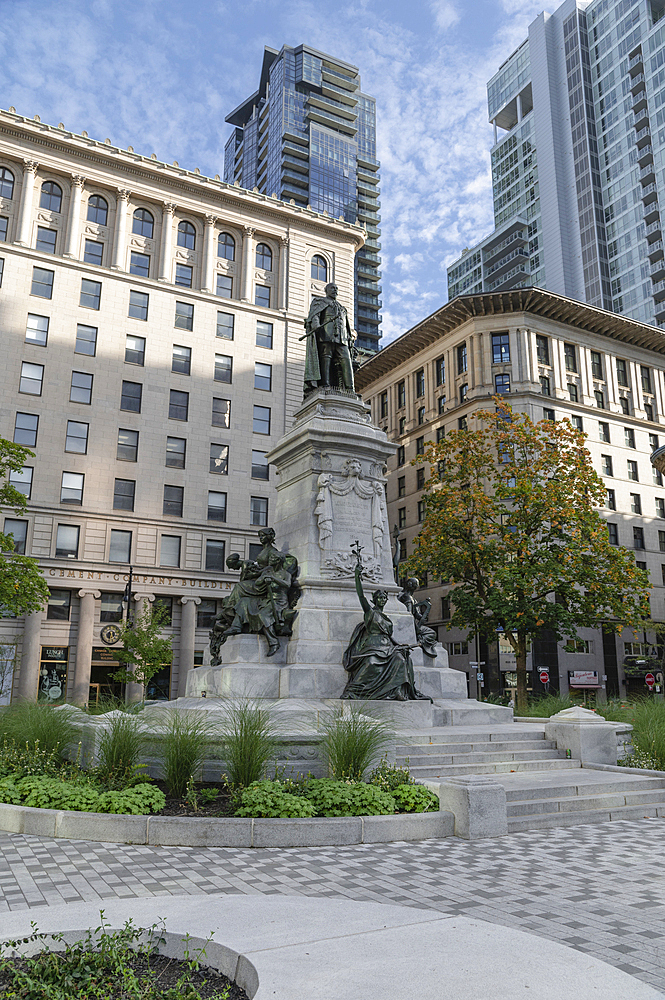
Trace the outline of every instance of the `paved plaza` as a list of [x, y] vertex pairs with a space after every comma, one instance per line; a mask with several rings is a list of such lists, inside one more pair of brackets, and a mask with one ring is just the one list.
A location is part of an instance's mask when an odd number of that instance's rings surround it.
[[430, 909], [452, 916], [466, 916], [525, 931], [565, 944], [616, 966], [665, 993], [665, 916], [664, 819], [646, 819], [523, 833], [471, 843], [454, 838], [436, 841], [326, 848], [251, 850], [214, 848], [153, 847], [80, 842], [7, 834], [0, 835], [0, 911], [34, 909], [70, 902], [93, 902], [121, 898], [195, 894], [273, 894], [336, 897]]

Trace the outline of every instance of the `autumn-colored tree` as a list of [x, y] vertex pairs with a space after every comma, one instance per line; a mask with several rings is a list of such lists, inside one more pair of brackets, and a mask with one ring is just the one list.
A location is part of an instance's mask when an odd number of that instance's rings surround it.
[[[48, 600], [49, 590], [36, 560], [16, 553], [13, 535], [0, 533], [0, 607], [5, 614], [21, 615], [39, 610]], [[20, 472], [29, 457], [35, 457], [30, 450], [0, 438], [0, 507], [9, 508], [19, 516], [25, 513], [27, 506], [26, 498], [8, 480], [9, 472]]]
[[504, 400], [495, 396], [496, 410], [479, 410], [474, 414], [476, 429], [453, 431], [439, 443], [429, 445], [423, 457], [433, 472], [425, 486], [426, 517], [414, 551], [406, 566], [408, 573], [427, 572], [453, 585], [450, 627], [471, 628], [492, 642], [501, 632], [514, 650], [517, 663], [517, 707], [527, 705], [527, 651], [531, 638], [541, 629], [551, 630], [558, 638], [575, 637], [579, 628], [607, 625], [619, 633], [623, 625], [636, 625], [648, 615], [649, 575], [637, 567], [633, 553], [609, 542], [607, 525], [597, 510], [606, 503], [606, 487], [593, 468], [584, 435], [565, 420], [532, 422], [526, 414], [514, 414]]
[[163, 665], [172, 662], [172, 638], [160, 635], [162, 628], [169, 623], [169, 615], [164, 607], [158, 606], [153, 610], [148, 604], [144, 611], [132, 621], [122, 622], [120, 626], [122, 647], [114, 651], [118, 660], [126, 665], [114, 673], [114, 679], [123, 682], [134, 682], [142, 685], [142, 700], [145, 700], [146, 687], [150, 681], [159, 671]]

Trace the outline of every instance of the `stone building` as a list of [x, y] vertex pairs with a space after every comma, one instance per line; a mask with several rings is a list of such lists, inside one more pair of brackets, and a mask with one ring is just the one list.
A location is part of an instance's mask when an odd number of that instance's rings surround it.
[[[611, 541], [634, 549], [638, 564], [649, 571], [652, 584], [651, 612], [654, 620], [665, 620], [665, 488], [660, 473], [651, 467], [650, 454], [665, 441], [665, 336], [657, 328], [539, 289], [518, 289], [508, 292], [462, 296], [451, 301], [391, 343], [362, 367], [357, 378], [358, 389], [371, 404], [373, 417], [399, 447], [389, 466], [388, 497], [390, 524], [398, 528], [401, 559], [410, 554], [424, 516], [423, 487], [430, 470], [417, 460], [428, 442], [465, 425], [476, 408], [492, 405], [489, 396], [504, 394], [516, 411], [528, 413], [533, 420], [566, 418], [588, 434], [587, 443], [596, 470], [603, 476], [607, 487], [606, 517]], [[597, 630], [583, 630], [572, 645], [542, 633], [534, 643], [529, 662], [533, 691], [543, 692], [538, 673], [549, 671], [549, 689], [564, 692], [575, 686], [595, 687], [601, 697], [647, 692], [643, 676], [656, 652], [654, 633], [634, 635], [628, 630], [619, 636]], [[473, 683], [473, 662], [482, 663], [483, 692], [511, 691], [515, 661], [506, 642], [476, 645], [474, 636], [445, 629], [450, 615], [449, 587], [430, 579], [420, 593], [432, 600], [431, 622], [448, 648], [451, 666], [466, 670]]]
[[36, 557], [52, 591], [48, 609], [21, 619], [0, 619], [1, 668], [7, 680], [4, 694], [66, 696], [81, 702], [112, 689], [113, 647], [100, 640], [100, 629], [121, 619], [129, 566], [133, 566], [132, 606], [162, 601], [170, 612], [175, 660], [156, 679], [151, 694], [174, 698], [184, 687], [186, 671], [201, 660], [218, 600], [234, 579], [224, 565], [230, 551], [250, 556], [258, 528], [270, 521], [275, 484], [265, 457], [284, 432], [302, 398], [304, 356], [303, 321], [312, 295], [334, 279], [343, 302], [353, 303], [354, 257], [365, 236], [359, 227], [180, 167], [99, 141], [10, 112], [0, 112], [0, 316], [4, 369], [0, 435], [30, 447], [36, 455], [12, 481], [29, 499], [25, 518], [4, 511], [4, 531], [13, 533], [17, 551]]

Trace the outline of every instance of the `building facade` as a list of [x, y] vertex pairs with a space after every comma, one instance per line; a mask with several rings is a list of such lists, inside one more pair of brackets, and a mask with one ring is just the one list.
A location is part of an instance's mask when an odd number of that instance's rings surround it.
[[494, 145], [491, 151], [495, 232], [448, 267], [449, 296], [533, 285], [655, 325], [665, 325], [665, 262], [660, 203], [665, 204], [665, 68], [665, 7], [662, 0], [567, 0], [551, 14], [541, 13], [530, 26], [527, 38], [488, 82], [488, 116], [494, 128]]
[[379, 165], [376, 152], [376, 100], [362, 92], [358, 68], [301, 44], [297, 48], [265, 49], [258, 90], [225, 118], [234, 128], [225, 148], [224, 181], [269, 194], [274, 193], [285, 201], [358, 224], [366, 229], [367, 241], [356, 257], [355, 286], [355, 327], [358, 334], [357, 346], [367, 351], [378, 351], [380, 335], [380, 238]]
[[11, 481], [29, 499], [26, 516], [3, 511], [3, 531], [13, 534], [16, 550], [36, 558], [52, 592], [47, 609], [22, 619], [0, 618], [4, 695], [61, 697], [81, 703], [113, 690], [114, 650], [101, 639], [101, 629], [123, 616], [123, 594], [133, 565], [132, 609], [162, 602], [170, 616], [175, 658], [154, 681], [150, 696], [168, 698], [183, 693], [187, 670], [202, 659], [218, 602], [235, 578], [224, 563], [231, 551], [250, 557], [259, 527], [270, 523], [275, 484], [265, 457], [284, 432], [301, 401], [304, 366], [303, 322], [312, 294], [321, 294], [328, 279], [337, 282], [342, 302], [353, 301], [355, 253], [364, 240], [360, 227], [166, 163], [20, 116], [0, 111], [0, 322], [5, 370], [0, 408], [0, 436], [31, 448], [35, 456]]
[[[381, 351], [361, 368], [356, 384], [372, 408], [373, 419], [399, 447], [391, 461], [387, 488], [390, 523], [396, 527], [401, 560], [410, 555], [426, 511], [422, 493], [430, 469], [420, 458], [428, 442], [440, 440], [448, 431], [472, 425], [474, 410], [494, 406], [491, 396], [502, 393], [517, 412], [526, 412], [534, 421], [567, 419], [584, 432], [595, 469], [604, 479], [607, 489], [606, 518], [611, 542], [633, 549], [638, 563], [649, 572], [652, 584], [651, 611], [654, 620], [665, 621], [665, 483], [650, 462], [650, 454], [665, 441], [665, 335], [652, 327], [537, 288], [459, 297], [431, 315]], [[546, 690], [538, 678], [541, 671], [549, 672], [549, 689], [565, 693], [577, 686], [593, 687], [601, 697], [648, 693], [643, 679], [658, 653], [655, 633], [635, 634], [626, 629], [622, 635], [584, 628], [571, 644], [544, 633], [536, 638], [529, 659], [531, 689], [537, 694]], [[475, 636], [445, 627], [450, 617], [451, 590], [440, 581], [427, 580], [418, 596], [432, 600], [431, 622], [449, 651], [451, 665], [475, 676], [471, 663], [482, 663], [483, 693], [509, 693], [514, 685], [514, 658], [505, 640], [476, 648]]]

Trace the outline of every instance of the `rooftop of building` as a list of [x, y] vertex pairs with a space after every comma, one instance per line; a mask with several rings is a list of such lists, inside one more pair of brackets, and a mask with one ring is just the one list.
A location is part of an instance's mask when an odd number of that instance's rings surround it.
[[404, 363], [412, 360], [417, 353], [433, 344], [471, 319], [487, 317], [501, 319], [516, 313], [525, 313], [575, 328], [584, 333], [597, 334], [665, 355], [665, 333], [654, 327], [585, 303], [535, 287], [529, 287], [502, 292], [465, 295], [453, 299], [421, 321], [385, 347], [362, 366], [356, 374], [356, 386], [361, 392], [378, 379], [395, 370]]

